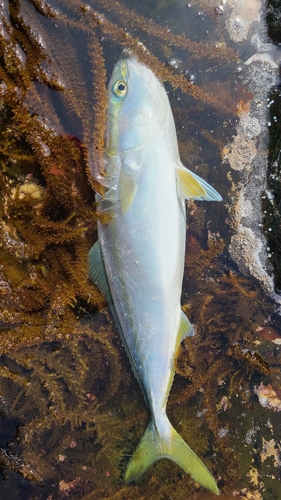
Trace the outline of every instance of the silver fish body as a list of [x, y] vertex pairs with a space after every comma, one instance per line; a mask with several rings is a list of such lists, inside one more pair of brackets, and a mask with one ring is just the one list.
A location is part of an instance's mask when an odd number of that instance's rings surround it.
[[205, 487], [218, 494], [217, 485], [208, 470], [172, 427], [166, 415], [166, 405], [174, 375], [174, 360], [180, 342], [186, 335], [193, 335], [193, 328], [181, 309], [180, 300], [184, 267], [186, 223], [185, 218], [185, 198], [220, 200], [220, 195], [205, 181], [183, 167], [180, 160], [174, 121], [168, 98], [164, 86], [147, 66], [142, 64], [129, 52], [115, 66], [108, 88], [108, 109], [105, 168], [106, 193], [100, 204], [101, 210], [109, 210], [111, 218], [108, 223], [98, 225], [98, 241], [90, 251], [89, 274], [92, 279], [106, 295], [135, 374], [141, 386], [152, 416], [150, 423], [128, 466], [125, 479], [131, 481], [140, 477], [158, 458], [167, 457], [174, 461]]

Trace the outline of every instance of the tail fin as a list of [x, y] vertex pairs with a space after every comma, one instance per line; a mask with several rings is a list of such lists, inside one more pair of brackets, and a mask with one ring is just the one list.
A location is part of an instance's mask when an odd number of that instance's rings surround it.
[[158, 460], [162, 458], [168, 458], [176, 463], [197, 482], [207, 489], [218, 495], [219, 491], [214, 479], [206, 467], [197, 456], [185, 442], [172, 426], [167, 419], [167, 425], [168, 432], [166, 431], [162, 436], [158, 432], [152, 419], [146, 430], [134, 454], [129, 463], [125, 476], [125, 481], [130, 482], [137, 479], [153, 464]]

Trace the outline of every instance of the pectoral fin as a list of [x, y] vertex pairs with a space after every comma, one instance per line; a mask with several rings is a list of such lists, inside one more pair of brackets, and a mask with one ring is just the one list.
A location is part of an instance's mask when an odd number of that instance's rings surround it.
[[222, 199], [218, 192], [203, 179], [183, 166], [184, 165], [180, 165], [176, 167], [176, 172], [178, 191], [184, 198], [189, 199], [213, 201], [221, 201]]
[[137, 190], [138, 182], [138, 176], [134, 175], [127, 174], [124, 170], [120, 170], [118, 191], [120, 204], [123, 215], [125, 215], [128, 210], [132, 204]]

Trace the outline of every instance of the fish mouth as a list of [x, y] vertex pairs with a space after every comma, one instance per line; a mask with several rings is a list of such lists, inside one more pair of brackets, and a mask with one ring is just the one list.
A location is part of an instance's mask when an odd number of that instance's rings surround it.
[[128, 49], [124, 49], [122, 53], [122, 61], [126, 62], [127, 70], [128, 74], [127, 79], [128, 81], [130, 78], [131, 81], [137, 78], [141, 77], [145, 79], [148, 84], [151, 80], [153, 75], [151, 71], [146, 65], [141, 63], [133, 52]]

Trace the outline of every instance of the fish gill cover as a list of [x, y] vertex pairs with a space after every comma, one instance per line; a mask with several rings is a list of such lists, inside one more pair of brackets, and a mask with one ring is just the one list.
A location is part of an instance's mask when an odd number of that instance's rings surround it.
[[[45, 498], [130, 499], [209, 498], [209, 494], [198, 487], [171, 462], [159, 462], [134, 486], [124, 486], [123, 477], [129, 458], [148, 423], [149, 416], [101, 294], [87, 279], [87, 253], [96, 238], [96, 209], [92, 187], [99, 190], [91, 174], [102, 159], [106, 112], [106, 80], [123, 47], [129, 48], [166, 82], [175, 117], [181, 156], [186, 166], [213, 183], [231, 207], [241, 178], [222, 161], [225, 145], [236, 134], [237, 110], [244, 109], [250, 96], [236, 72], [240, 60], [237, 47], [226, 34], [224, 20], [226, 13], [224, 2], [199, 1], [193, 7], [186, 3], [145, 2], [139, 7], [133, 2], [99, 0], [86, 3], [70, 0], [55, 2], [4, 0], [1, 14], [1, 39], [0, 219], [1, 242], [0, 367], [0, 462], [1, 478], [0, 499]], [[231, 234], [225, 221], [234, 211], [189, 203], [186, 266], [182, 304], [196, 328], [196, 337], [186, 339], [181, 346], [176, 364], [176, 376], [168, 406], [169, 418], [197, 454], [204, 452], [204, 461], [218, 480], [223, 497], [278, 499], [281, 487], [278, 479], [280, 460], [278, 415], [280, 395], [280, 320], [273, 301], [265, 295], [256, 279], [241, 274], [228, 257], [227, 248]]]

